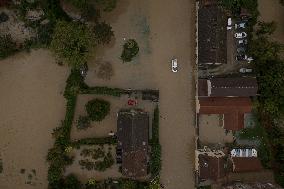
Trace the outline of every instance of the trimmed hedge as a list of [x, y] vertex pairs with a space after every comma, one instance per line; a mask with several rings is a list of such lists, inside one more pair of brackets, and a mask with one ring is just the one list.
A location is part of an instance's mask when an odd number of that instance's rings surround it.
[[159, 110], [158, 106], [157, 106], [154, 111], [154, 115], [152, 123], [152, 139], [150, 140], [151, 148], [150, 168], [150, 170], [152, 177], [156, 176], [160, 174], [161, 166], [161, 146], [159, 142]]
[[80, 93], [83, 94], [89, 94], [106, 95], [119, 97], [123, 94], [127, 94], [127, 91], [123, 89], [117, 88], [101, 87], [84, 87], [86, 88], [81, 88]]
[[113, 144], [113, 145], [117, 144], [117, 139], [111, 136], [107, 137], [95, 138], [86, 138], [82, 139], [72, 142], [72, 146], [77, 147], [81, 146], [82, 145], [96, 145], [109, 144]]

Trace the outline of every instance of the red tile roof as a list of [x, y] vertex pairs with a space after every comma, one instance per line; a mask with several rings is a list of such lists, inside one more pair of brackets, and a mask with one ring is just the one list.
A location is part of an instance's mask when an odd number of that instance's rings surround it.
[[251, 112], [252, 108], [252, 103], [249, 97], [203, 97], [205, 98], [200, 97], [199, 100], [200, 107], [199, 112], [201, 114], [224, 114], [224, 128], [228, 130], [231, 130], [236, 131], [241, 129], [244, 128], [244, 113], [248, 113]]
[[232, 157], [233, 168], [233, 172], [248, 172], [261, 171], [263, 169], [262, 165], [260, 161], [257, 157]]

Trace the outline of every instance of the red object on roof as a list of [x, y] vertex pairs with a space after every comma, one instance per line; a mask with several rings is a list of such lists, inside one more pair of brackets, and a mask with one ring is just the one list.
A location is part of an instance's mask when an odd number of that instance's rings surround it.
[[232, 157], [233, 168], [233, 172], [250, 172], [261, 171], [263, 169], [262, 165], [260, 161], [257, 157]]
[[252, 108], [252, 103], [249, 97], [203, 97], [205, 98], [200, 97], [199, 100], [200, 107], [199, 114], [224, 114], [224, 127], [226, 130], [230, 130], [235, 131], [240, 130], [244, 128], [244, 113], [248, 113], [251, 112]]

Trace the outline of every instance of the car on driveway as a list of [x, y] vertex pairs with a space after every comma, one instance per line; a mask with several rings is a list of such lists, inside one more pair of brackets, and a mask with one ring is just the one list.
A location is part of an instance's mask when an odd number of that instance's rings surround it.
[[245, 32], [238, 32], [240, 33], [235, 33], [235, 38], [240, 39], [247, 37], [247, 33]]
[[176, 73], [177, 71], [178, 73], [178, 62], [177, 58], [173, 58], [171, 61], [171, 66], [172, 72]]
[[246, 23], [242, 22], [240, 23], [236, 23], [235, 25], [235, 29], [245, 29], [246, 27]]
[[251, 73], [253, 70], [250, 68], [240, 68], [239, 72], [242, 73]]
[[247, 45], [247, 39], [241, 39], [240, 40], [239, 39], [237, 43], [240, 47], [241, 46]]
[[236, 60], [239, 61], [243, 61], [247, 60], [248, 56], [244, 54], [240, 54], [236, 56]]
[[227, 23], [227, 30], [231, 30], [232, 28], [232, 18], [229, 17]]
[[238, 47], [237, 49], [237, 53], [244, 53], [246, 50], [246, 48], [244, 47]]

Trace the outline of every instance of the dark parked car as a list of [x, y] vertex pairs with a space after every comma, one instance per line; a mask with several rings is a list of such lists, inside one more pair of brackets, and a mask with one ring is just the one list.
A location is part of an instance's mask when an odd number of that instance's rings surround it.
[[244, 53], [246, 50], [246, 48], [244, 47], [238, 47], [237, 49], [237, 53]]
[[241, 54], [243, 55], [238, 55], [236, 56], [236, 60], [241, 61], [243, 61], [247, 60], [248, 56], [247, 58], [247, 55]]

